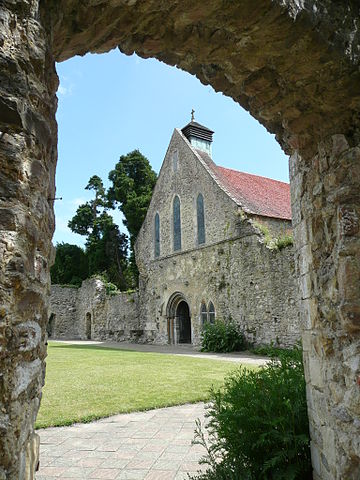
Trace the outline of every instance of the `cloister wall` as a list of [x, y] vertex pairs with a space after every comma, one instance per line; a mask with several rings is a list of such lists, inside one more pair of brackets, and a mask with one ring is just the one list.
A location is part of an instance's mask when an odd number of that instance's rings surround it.
[[[139, 297], [137, 292], [109, 294], [106, 291], [106, 287], [102, 281], [94, 278], [84, 281], [81, 287], [77, 288], [55, 285], [51, 287], [50, 315], [55, 315], [52, 333], [51, 337], [59, 339], [84, 339], [118, 341], [126, 341], [136, 340], [142, 333], [139, 316]], [[91, 325], [86, 325], [89, 320]]]

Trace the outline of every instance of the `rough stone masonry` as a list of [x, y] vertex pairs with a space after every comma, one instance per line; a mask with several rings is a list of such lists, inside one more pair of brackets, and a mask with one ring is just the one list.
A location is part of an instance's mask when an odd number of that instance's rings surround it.
[[37, 460], [37, 440], [33, 430], [43, 382], [50, 265], [52, 253], [54, 179], [56, 158], [56, 124], [55, 120], [57, 79], [54, 63], [88, 51], [101, 53], [115, 47], [128, 54], [135, 52], [144, 57], [154, 57], [196, 75], [201, 81], [230, 96], [246, 109], [276, 136], [285, 151], [291, 155], [291, 177], [296, 256], [305, 331], [303, 335], [312, 445], [314, 479], [354, 480], [360, 478], [360, 362], [360, 276], [359, 253], [360, 140], [359, 3], [355, 0], [258, 0], [193, 2], [189, 0], [90, 0], [84, 3], [65, 0], [1, 0], [0, 7], [0, 363], [0, 478], [16, 479], [33, 478]]

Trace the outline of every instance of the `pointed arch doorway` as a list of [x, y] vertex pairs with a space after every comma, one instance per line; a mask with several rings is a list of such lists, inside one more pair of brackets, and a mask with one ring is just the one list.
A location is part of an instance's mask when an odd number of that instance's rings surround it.
[[167, 308], [168, 341], [169, 344], [192, 344], [191, 320], [190, 309], [187, 301], [182, 293], [176, 291], [169, 300]]

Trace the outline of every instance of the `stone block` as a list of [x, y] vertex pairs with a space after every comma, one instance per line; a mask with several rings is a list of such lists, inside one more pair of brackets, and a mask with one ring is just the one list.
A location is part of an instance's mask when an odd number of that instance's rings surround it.
[[337, 276], [339, 291], [343, 302], [350, 302], [358, 300], [360, 295], [360, 265], [357, 257], [341, 257], [339, 261], [338, 271]]
[[308, 361], [309, 363], [309, 371], [311, 382], [312, 385], [317, 388], [321, 390], [324, 388], [324, 381], [322, 367], [322, 363], [319, 358], [314, 356], [315, 355], [309, 355]]
[[311, 441], [310, 446], [311, 452], [312, 466], [314, 471], [314, 475], [318, 476], [318, 478], [321, 478], [321, 467], [320, 452], [317, 446], [314, 442], [315, 441]]
[[16, 217], [15, 213], [11, 210], [4, 208], [0, 208], [0, 232], [1, 230], [10, 231], [15, 231], [16, 229]]
[[296, 246], [299, 248], [303, 247], [309, 243], [309, 241], [307, 231], [308, 225], [303, 219], [298, 225], [294, 226], [294, 235]]
[[315, 298], [306, 298], [308, 299], [303, 299], [301, 303], [301, 307], [303, 316], [303, 319], [302, 328], [306, 330], [307, 329], [312, 329], [316, 326], [317, 322], [318, 312], [317, 302]]
[[312, 295], [312, 285], [311, 276], [308, 272], [308, 274], [302, 275], [299, 280], [300, 282], [300, 291], [301, 299], [307, 299], [311, 297]]
[[323, 441], [323, 451], [321, 456], [323, 468], [328, 472], [329, 470], [329, 465], [336, 465], [337, 458], [336, 451], [336, 447], [335, 434], [334, 430], [330, 427], [323, 427], [321, 430]]
[[39, 358], [31, 362], [22, 362], [16, 367], [15, 374], [14, 383], [14, 387], [12, 391], [12, 398], [15, 399], [23, 392], [24, 392], [33, 381], [37, 381], [40, 376], [42, 368], [42, 364]]
[[338, 214], [340, 230], [340, 235], [345, 236], [353, 236], [359, 234], [359, 228], [360, 224], [358, 208], [353, 205], [349, 205], [347, 206], [341, 206], [339, 209]]
[[346, 331], [351, 334], [357, 334], [360, 330], [360, 304], [356, 303], [348, 303], [339, 307], [339, 311], [343, 326]]
[[299, 269], [300, 275], [304, 275], [310, 271], [312, 267], [312, 256], [311, 247], [310, 245], [306, 245], [299, 249]]
[[39, 459], [40, 439], [39, 434], [33, 433], [30, 438], [26, 446], [25, 461], [25, 473], [24, 480], [35, 480], [35, 472], [37, 471], [39, 463]]
[[335, 162], [337, 160], [338, 156], [342, 154], [345, 151], [349, 149], [349, 145], [347, 140], [345, 136], [340, 134], [337, 134], [332, 136], [332, 145], [331, 154]]

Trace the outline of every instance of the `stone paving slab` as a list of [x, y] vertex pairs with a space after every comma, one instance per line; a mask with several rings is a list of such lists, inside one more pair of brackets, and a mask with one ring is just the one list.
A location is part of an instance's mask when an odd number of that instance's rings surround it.
[[72, 426], [42, 429], [38, 431], [41, 440], [40, 451], [40, 468], [36, 475], [36, 480], [55, 479], [73, 479], [77, 478], [88, 479], [130, 480], [184, 480], [188, 478], [188, 473], [194, 473], [204, 468], [197, 463], [205, 452], [204, 447], [190, 444], [194, 437], [195, 421], [198, 417], [203, 423], [205, 410], [203, 403], [198, 403], [128, 414], [117, 415], [87, 424], [76, 424]]

